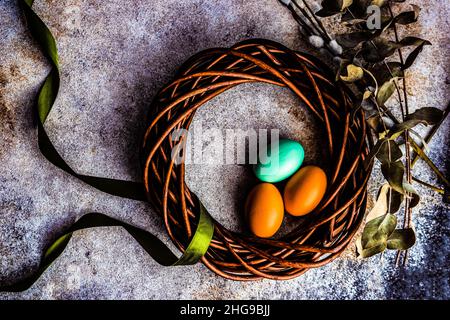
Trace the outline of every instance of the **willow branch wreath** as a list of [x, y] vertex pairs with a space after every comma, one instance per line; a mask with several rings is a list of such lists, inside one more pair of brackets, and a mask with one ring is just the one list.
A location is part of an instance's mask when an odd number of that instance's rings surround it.
[[143, 141], [142, 160], [144, 171], [144, 183], [148, 199], [163, 217], [168, 234], [174, 243], [181, 251], [185, 250], [196, 224], [200, 210], [200, 203], [195, 195], [185, 183], [185, 163], [176, 165], [171, 156], [172, 148], [178, 148], [186, 142], [186, 136], [175, 142], [170, 139], [172, 132], [177, 129], [188, 129], [194, 118], [196, 111], [207, 102], [223, 92], [240, 84], [260, 82], [289, 88], [318, 119], [326, 134], [328, 161], [330, 165], [326, 170], [329, 179], [326, 194], [313, 214], [308, 215], [306, 220], [286, 235], [278, 239], [264, 239], [231, 231], [215, 220], [214, 235], [209, 248], [201, 261], [211, 270], [223, 277], [235, 280], [254, 280], [262, 278], [281, 280], [297, 277], [311, 268], [322, 266], [336, 258], [347, 246], [363, 221], [367, 199], [367, 183], [373, 165], [364, 164], [373, 141], [367, 131], [363, 109], [353, 110], [354, 96], [345, 86], [335, 80], [333, 72], [323, 63], [309, 54], [293, 51], [274, 41], [258, 39], [241, 42], [230, 48], [220, 48], [205, 50], [191, 57], [181, 68], [173, 80], [161, 89], [151, 104], [152, 116]]

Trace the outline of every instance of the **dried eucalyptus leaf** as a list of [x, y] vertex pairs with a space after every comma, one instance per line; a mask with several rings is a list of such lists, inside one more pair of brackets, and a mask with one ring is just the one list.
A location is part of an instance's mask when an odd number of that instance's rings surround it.
[[383, 126], [382, 121], [378, 113], [375, 114], [366, 119], [366, 121], [372, 129], [374, 132], [379, 133], [384, 131], [384, 127]]
[[405, 121], [401, 123], [397, 124], [390, 130], [388, 135], [389, 139], [395, 139], [399, 137], [404, 131], [412, 128], [419, 124], [433, 125], [439, 122], [443, 115], [442, 111], [436, 108], [430, 107], [425, 107], [415, 111], [415, 112], [405, 117]]
[[404, 73], [402, 69], [402, 64], [399, 62], [387, 62], [386, 65], [383, 64], [390, 77], [403, 77], [404, 75]]
[[396, 142], [392, 140], [388, 140], [386, 143], [382, 144], [382, 145], [379, 151], [376, 155], [377, 158], [381, 163], [385, 163], [394, 162], [402, 158], [403, 154]]
[[410, 198], [410, 207], [412, 208], [416, 206], [417, 206], [420, 201], [420, 196], [411, 184], [407, 183], [404, 183], [403, 186], [404, 190], [408, 193], [408, 195]]
[[321, 5], [322, 8], [318, 11], [315, 14], [320, 17], [326, 17], [334, 15], [340, 13], [345, 3], [349, 2], [345, 0], [322, 0]]
[[376, 63], [383, 61], [387, 57], [391, 56], [401, 45], [396, 43], [392, 41], [389, 41], [381, 37], [377, 37], [371, 40], [373, 41], [368, 41], [364, 42], [362, 47], [361, 54], [364, 59], [368, 62]]
[[347, 59], [340, 59], [339, 62], [339, 68], [338, 66], [336, 76], [336, 81], [338, 81], [340, 79], [340, 75], [345, 73], [346, 71], [346, 66], [349, 64], [351, 64], [351, 61]]
[[342, 4], [341, 5], [341, 9], [340, 7], [341, 11], [342, 11], [352, 5], [353, 1], [354, 0], [341, 0]]
[[370, 102], [368, 99], [372, 96], [373, 92], [369, 90], [366, 90], [361, 97], [361, 95], [358, 96], [358, 100], [361, 102], [355, 105], [353, 109], [352, 108], [351, 117], [352, 121], [355, 121], [355, 117], [360, 108], [362, 108], [367, 111], [368, 111], [374, 108], [371, 105], [370, 107]]
[[340, 34], [336, 36], [336, 41], [342, 46], [346, 48], [353, 48], [365, 41], [367, 41], [373, 38], [373, 33], [369, 31], [357, 31], [349, 33], [341, 34]]
[[423, 49], [424, 45], [432, 45], [430, 44], [432, 43], [427, 40], [422, 39], [415, 37], [406, 37], [400, 41], [400, 45], [403, 47], [408, 46], [416, 46], [416, 48], [410, 53], [405, 61], [404, 65], [402, 69], [405, 70], [411, 66], [414, 62], [419, 54]]
[[422, 148], [423, 151], [428, 152], [429, 152], [430, 148], [429, 150], [428, 144], [425, 140], [418, 132], [413, 129], [410, 129], [409, 131], [410, 135], [409, 137], [411, 141], [410, 142], [415, 144], [419, 147]]
[[393, 26], [394, 20], [390, 15], [386, 15], [382, 14], [381, 17], [380, 22], [380, 26], [377, 30], [375, 34], [377, 35], [375, 36], [380, 36], [380, 35], [391, 27]]
[[388, 198], [387, 194], [388, 194], [390, 188], [388, 184], [385, 184], [380, 188], [378, 197], [373, 207], [369, 212], [366, 218], [367, 222], [386, 214], [388, 209]]
[[405, 70], [412, 66], [417, 57], [423, 49], [424, 46], [427, 45], [431, 45], [431, 43], [427, 41], [425, 41], [419, 45], [410, 53], [406, 59], [403, 67], [401, 68], [404, 70]]
[[379, 139], [375, 145], [373, 146], [364, 162], [364, 166], [367, 168], [373, 160], [374, 159], [376, 155], [382, 147], [385, 142], [386, 144], [387, 139]]
[[364, 70], [360, 67], [353, 64], [349, 64], [346, 68], [347, 72], [347, 76], [343, 76], [341, 75], [340, 77], [343, 81], [351, 83], [360, 80], [364, 75]]
[[364, 249], [359, 245], [357, 243], [357, 248], [359, 256], [362, 258], [368, 258], [382, 252], [386, 250], [387, 246], [387, 242], [384, 242], [370, 248]]
[[375, 5], [379, 7], [380, 7], [384, 6], [387, 2], [387, 0], [372, 0], [371, 3], [371, 5]]
[[393, 214], [399, 211], [400, 208], [404, 200], [404, 195], [392, 189], [391, 189], [389, 193], [387, 194], [388, 200], [388, 211], [386, 212]]
[[385, 82], [383, 84], [379, 89], [376, 97], [378, 105], [384, 105], [384, 104], [392, 95], [395, 92], [396, 86], [397, 77], [393, 78], [392, 78]]
[[401, 63], [399, 62], [387, 62], [385, 63], [377, 64], [372, 68], [370, 70], [377, 80], [377, 82], [383, 84], [387, 81], [394, 77], [401, 78], [404, 76], [403, 67]]
[[400, 161], [396, 161], [394, 162], [386, 162], [382, 163], [381, 168], [382, 173], [385, 178], [393, 189], [401, 193], [404, 193], [403, 183], [403, 179], [405, 170], [405, 168], [402, 162]]
[[427, 40], [426, 40], [416, 37], [409, 36], [404, 38], [400, 41], [400, 45], [403, 47], [410, 46], [418, 46], [425, 43], [426, 44], [431, 45], [431, 43]]
[[412, 128], [422, 122], [419, 120], [411, 120], [409, 121], [405, 121], [401, 123], [395, 124], [393, 128], [392, 127], [388, 134], [388, 138], [393, 140], [397, 139], [400, 135], [402, 135], [404, 131]]
[[367, 18], [367, 9], [371, 4], [372, 6], [372, 0], [354, 0], [351, 6], [348, 8], [349, 10], [345, 12], [349, 17], [345, 17], [348, 19], [350, 17], [353, 18], [359, 18], [359, 19], [363, 18], [363, 19]]
[[389, 214], [385, 214], [367, 222], [364, 228], [361, 238], [361, 244], [363, 249], [366, 249], [377, 246], [386, 242], [388, 238], [392, 233], [395, 229], [397, 224], [397, 219], [395, 215]]
[[366, 121], [375, 133], [379, 133], [378, 134], [379, 139], [384, 139], [387, 134], [390, 128], [395, 124], [390, 118], [385, 116], [381, 117], [379, 113], [378, 112], [369, 116], [366, 120]]
[[415, 37], [405, 37], [398, 43], [391, 41], [385, 39], [380, 37], [375, 37], [372, 41], [368, 41], [364, 42], [362, 48], [361, 53], [363, 57], [367, 62], [371, 62], [375, 63], [383, 61], [386, 58], [390, 56], [398, 49], [403, 47], [412, 46], [417, 46], [431, 44], [429, 41], [425, 40]]
[[422, 124], [423, 123], [428, 125], [432, 125], [436, 124], [442, 119], [443, 113], [440, 109], [432, 107], [423, 107], [410, 114], [406, 116], [405, 120], [407, 121], [412, 120], [420, 120]]
[[420, 7], [416, 6], [418, 5], [411, 4], [411, 5], [413, 9], [414, 10], [410, 11], [403, 12], [397, 15], [394, 19], [394, 23], [400, 24], [403, 25], [407, 25], [416, 22], [418, 19], [420, 11]]
[[411, 227], [406, 229], [396, 229], [389, 237], [387, 241], [387, 248], [393, 250], [406, 250], [410, 248], [415, 244], [416, 240], [416, 236], [414, 231]]
[[373, 92], [369, 90], [365, 90], [363, 95], [362, 100], [366, 100], [370, 98], [372, 96]]

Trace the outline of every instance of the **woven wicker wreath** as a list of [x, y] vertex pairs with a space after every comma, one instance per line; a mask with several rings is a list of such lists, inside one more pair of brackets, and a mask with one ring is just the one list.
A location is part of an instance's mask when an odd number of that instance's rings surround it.
[[181, 68], [174, 79], [157, 94], [151, 106], [152, 116], [143, 143], [144, 182], [149, 200], [163, 216], [167, 232], [176, 246], [184, 252], [198, 220], [199, 210], [199, 201], [185, 184], [185, 164], [175, 165], [171, 156], [172, 148], [176, 147], [169, 135], [176, 129], [188, 129], [198, 108], [219, 94], [239, 84], [261, 82], [290, 88], [322, 123], [326, 134], [330, 168], [326, 168], [329, 186], [322, 201], [313, 213], [292, 231], [280, 239], [264, 239], [228, 230], [216, 220], [213, 239], [202, 261], [210, 269], [219, 275], [234, 280], [254, 280], [262, 278], [277, 279], [289, 279], [300, 275], [310, 268], [322, 266], [337, 257], [347, 246], [363, 220], [366, 207], [366, 187], [371, 168], [363, 165], [372, 141], [367, 133], [363, 110], [351, 113], [354, 98], [347, 88], [334, 81], [334, 74], [322, 63], [310, 55], [293, 51], [278, 43], [271, 41], [258, 39], [241, 42], [230, 48], [220, 48], [203, 51], [190, 58]]

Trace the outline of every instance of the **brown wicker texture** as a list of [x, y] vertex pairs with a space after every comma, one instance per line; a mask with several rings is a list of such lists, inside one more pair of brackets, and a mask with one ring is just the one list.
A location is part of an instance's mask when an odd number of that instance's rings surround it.
[[367, 133], [363, 110], [352, 113], [352, 94], [340, 84], [335, 82], [333, 73], [322, 63], [310, 55], [293, 51], [278, 43], [271, 41], [258, 39], [241, 42], [230, 48], [210, 49], [199, 53], [187, 61], [178, 72], [174, 80], [159, 92], [151, 106], [152, 116], [143, 143], [144, 180], [149, 200], [163, 216], [167, 232], [177, 247], [184, 251], [195, 229], [199, 213], [198, 200], [185, 184], [185, 168], [183, 164], [175, 165], [171, 157], [172, 148], [181, 146], [171, 141], [170, 134], [174, 129], [189, 128], [197, 109], [219, 94], [239, 84], [259, 82], [290, 88], [321, 122], [326, 135], [326, 147], [329, 155], [328, 182], [328, 189], [322, 201], [313, 213], [309, 214], [293, 231], [279, 239], [265, 239], [229, 231], [217, 221], [212, 242], [202, 261], [208, 268], [223, 277], [235, 280], [254, 280], [262, 278], [282, 280], [299, 276], [310, 268], [322, 266], [336, 258], [347, 246], [362, 222], [366, 207], [366, 187], [372, 166], [366, 168], [363, 163], [373, 142]]

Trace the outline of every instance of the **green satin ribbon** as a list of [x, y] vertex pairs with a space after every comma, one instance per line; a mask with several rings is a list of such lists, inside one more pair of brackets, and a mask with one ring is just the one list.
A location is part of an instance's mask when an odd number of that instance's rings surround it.
[[156, 262], [163, 266], [189, 265], [194, 264], [206, 253], [213, 235], [214, 227], [213, 222], [203, 205], [200, 205], [200, 213], [199, 222], [195, 233], [184, 253], [180, 258], [177, 258], [164, 243], [152, 234], [142, 229], [117, 220], [100, 213], [88, 213], [75, 222], [69, 229], [48, 247], [44, 254], [39, 267], [35, 273], [19, 282], [9, 286], [0, 287], [0, 292], [18, 292], [23, 291], [31, 287], [54, 261], [59, 257], [66, 247], [74, 232], [79, 230], [100, 227], [123, 227], [142, 247]]
[[[208, 249], [214, 232], [214, 224], [208, 212], [200, 202], [200, 212], [196, 230], [189, 244], [180, 259], [161, 241], [149, 232], [100, 213], [91, 213], [84, 215], [50, 245], [44, 254], [37, 272], [16, 284], [0, 287], [0, 292], [17, 292], [26, 290], [30, 287], [64, 250], [75, 231], [89, 228], [119, 226], [128, 231], [133, 237], [155, 261], [164, 266], [188, 265], [197, 263]], [[21, 0], [28, 25], [31, 33], [41, 46], [43, 51], [52, 63], [52, 69], [47, 77], [38, 94], [37, 103], [38, 119], [38, 143], [41, 152], [51, 163], [95, 188], [113, 195], [138, 200], [146, 200], [145, 189], [141, 183], [81, 175], [75, 172], [62, 158], [52, 144], [44, 128], [45, 121], [56, 99], [60, 83], [58, 53], [54, 37], [42, 20], [36, 15], [32, 8], [34, 0]]]
[[24, 12], [29, 29], [32, 35], [37, 41], [41, 47], [44, 53], [49, 59], [52, 65], [52, 68], [41, 88], [38, 94], [37, 104], [38, 120], [38, 141], [40, 150], [47, 159], [56, 166], [92, 186], [100, 190], [113, 195], [132, 199], [146, 201], [145, 189], [142, 183], [82, 175], [77, 173], [64, 161], [51, 142], [44, 128], [44, 124], [49, 114], [56, 99], [60, 85], [59, 64], [58, 52], [55, 39], [50, 31], [42, 20], [35, 13], [32, 9], [34, 0], [22, 0], [23, 4]]

